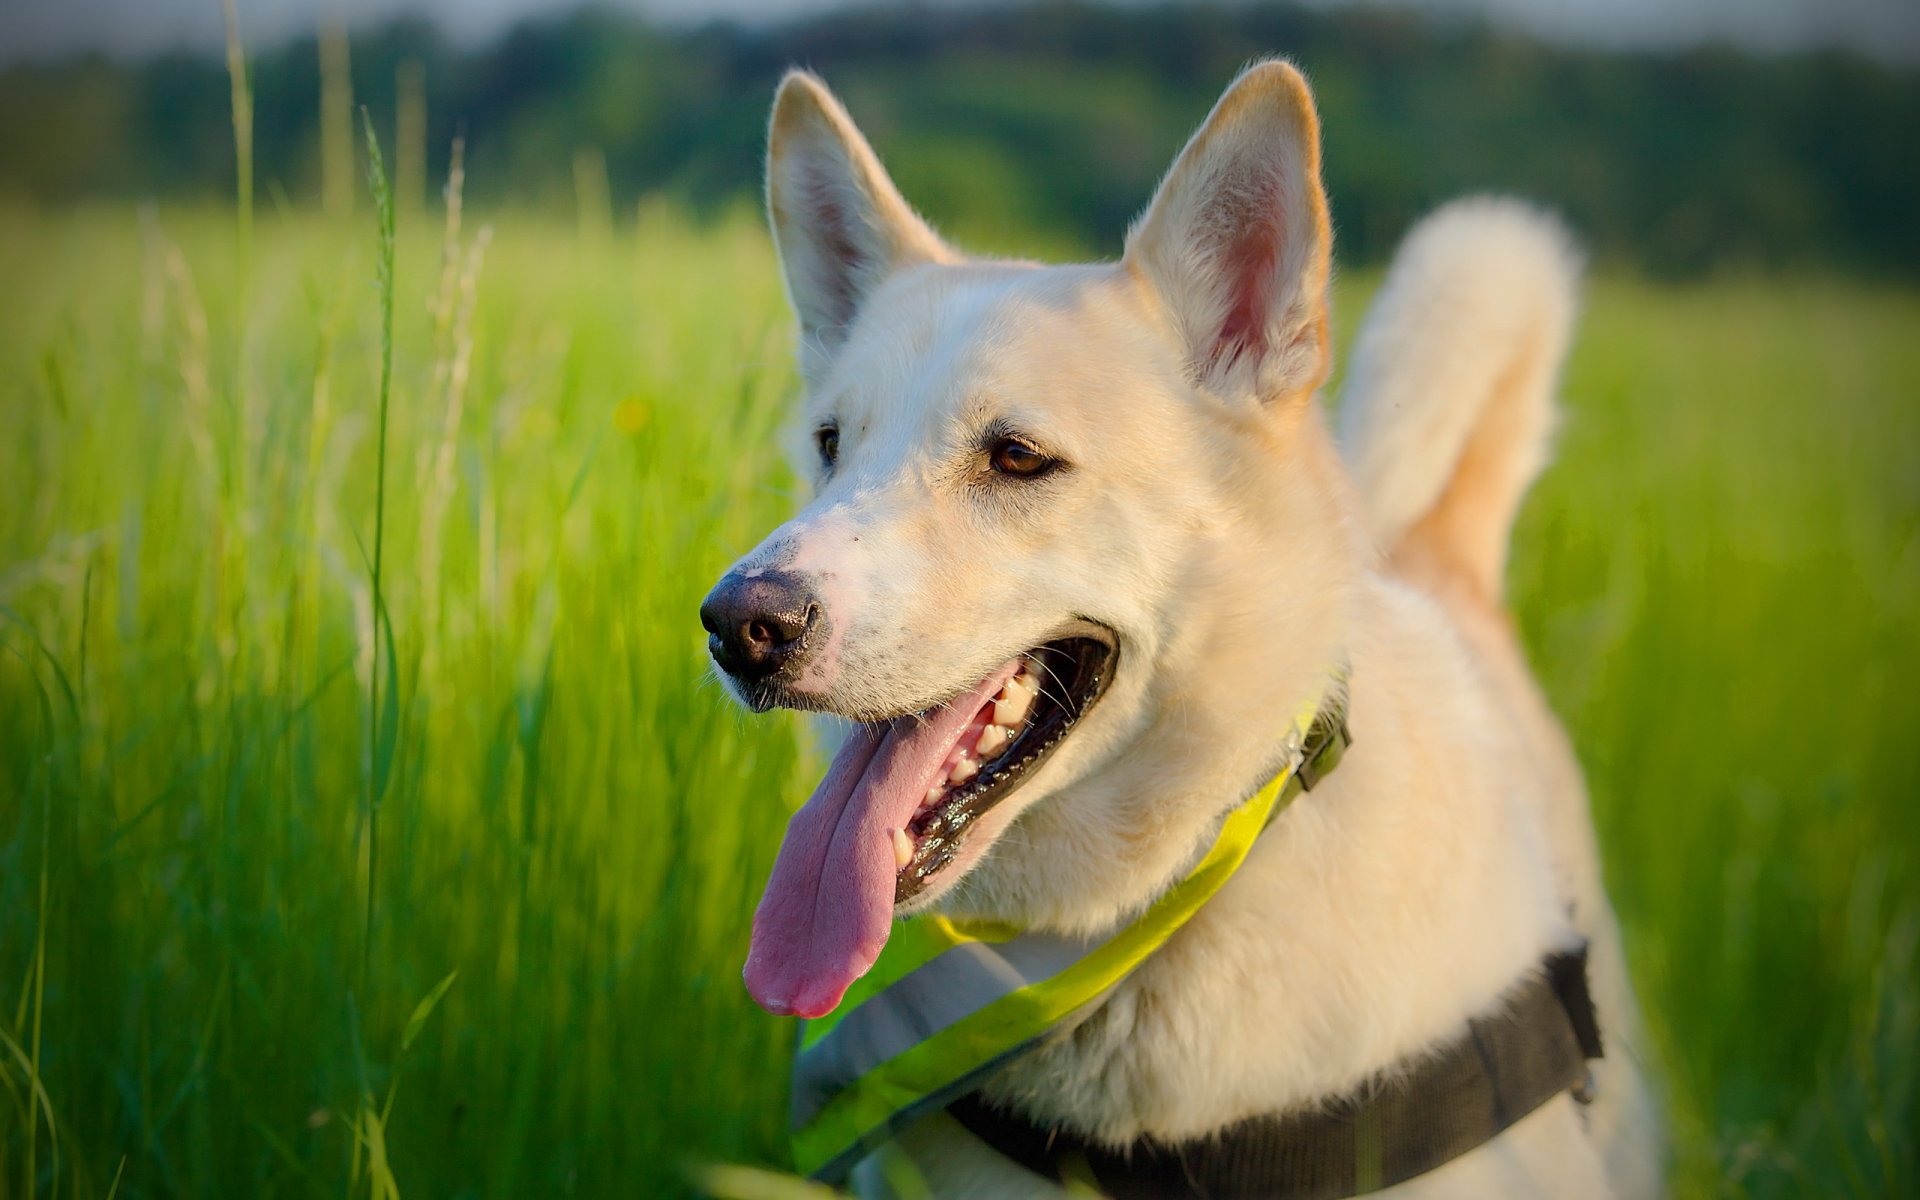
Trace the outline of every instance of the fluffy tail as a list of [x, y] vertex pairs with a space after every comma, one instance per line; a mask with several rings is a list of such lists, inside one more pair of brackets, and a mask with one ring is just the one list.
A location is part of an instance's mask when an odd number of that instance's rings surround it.
[[1402, 568], [1440, 577], [1489, 604], [1498, 604], [1511, 526], [1521, 499], [1545, 462], [1557, 414], [1553, 396], [1574, 317], [1580, 257], [1564, 228], [1551, 216], [1515, 200], [1483, 197], [1454, 201], [1421, 221], [1405, 239], [1358, 337], [1341, 406], [1342, 438], [1377, 545]]

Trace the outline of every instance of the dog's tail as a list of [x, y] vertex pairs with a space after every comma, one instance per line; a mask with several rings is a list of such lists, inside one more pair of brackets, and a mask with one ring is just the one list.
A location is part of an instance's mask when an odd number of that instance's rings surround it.
[[1553, 217], [1515, 200], [1479, 197], [1452, 202], [1420, 222], [1403, 242], [1357, 339], [1341, 404], [1342, 437], [1376, 544], [1400, 567], [1464, 588], [1487, 605], [1499, 604], [1510, 529], [1521, 499], [1545, 462], [1556, 418], [1554, 393], [1575, 310], [1580, 257], [1565, 229]]

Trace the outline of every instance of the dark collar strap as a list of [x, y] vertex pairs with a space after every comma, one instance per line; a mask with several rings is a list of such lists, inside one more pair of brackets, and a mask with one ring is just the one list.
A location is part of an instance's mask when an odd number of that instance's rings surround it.
[[1471, 1019], [1463, 1035], [1437, 1053], [1402, 1064], [1358, 1095], [1305, 1110], [1250, 1118], [1207, 1138], [1171, 1144], [1144, 1138], [1118, 1150], [1070, 1131], [1046, 1128], [986, 1104], [976, 1092], [963, 1097], [947, 1110], [971, 1132], [1027, 1169], [1057, 1180], [1077, 1179], [1118, 1200], [1337, 1200], [1374, 1191], [1427, 1172], [1485, 1143], [1565, 1090], [1585, 1102], [1592, 1097], [1587, 1060], [1601, 1055], [1598, 1029], [1587, 986], [1585, 949], [1550, 955], [1539, 974], [1527, 975], [1494, 1013]]

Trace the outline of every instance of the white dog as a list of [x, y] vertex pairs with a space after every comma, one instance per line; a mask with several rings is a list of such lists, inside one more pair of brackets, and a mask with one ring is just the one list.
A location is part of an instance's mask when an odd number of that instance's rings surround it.
[[[1269, 60], [1236, 79], [1168, 173], [1117, 263], [1061, 266], [969, 258], [945, 244], [906, 204], [843, 109], [814, 76], [790, 74], [772, 111], [768, 188], [773, 229], [799, 323], [805, 397], [798, 452], [816, 497], [727, 573], [702, 610], [716, 661], [745, 702], [830, 713], [856, 723], [827, 777], [790, 826], [756, 923], [746, 984], [769, 1011], [821, 1018], [875, 965], [898, 919], [929, 913], [1087, 948], [1136, 924], [1223, 839], [1224, 820], [1274, 776], [1298, 712], [1342, 701], [1353, 744], [1337, 770], [1271, 820], [1224, 884], [1136, 965], [971, 1084], [974, 1105], [1129, 1167], [1168, 1147], [1201, 1163], [1249, 1121], [1289, 1129], [1361, 1103], [1461, 1051], [1564, 951], [1586, 944], [1604, 1049], [1584, 1086], [1555, 1091], [1473, 1146], [1398, 1180], [1359, 1168], [1343, 1195], [1388, 1184], [1395, 1197], [1636, 1197], [1660, 1191], [1660, 1137], [1641, 1070], [1638, 1020], [1573, 753], [1531, 677], [1500, 596], [1510, 522], [1548, 450], [1555, 384], [1575, 308], [1576, 255], [1556, 223], [1512, 201], [1468, 200], [1443, 208], [1408, 236], [1359, 339], [1342, 403], [1343, 456], [1315, 396], [1328, 374], [1330, 236], [1313, 99], [1294, 67]], [[953, 1114], [902, 1107], [893, 1134], [853, 1175], [862, 1192], [885, 1193], [903, 1156], [939, 1196], [1056, 1195], [1062, 1186]], [[1245, 1173], [1185, 1194], [1310, 1195]], [[1448, 1117], [1448, 1093], [1420, 1093], [1421, 1123]]]

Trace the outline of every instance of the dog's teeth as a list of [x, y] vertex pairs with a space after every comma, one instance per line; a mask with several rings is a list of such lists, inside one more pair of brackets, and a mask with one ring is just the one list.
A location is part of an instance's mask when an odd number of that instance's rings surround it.
[[897, 869], [906, 867], [912, 860], [914, 847], [912, 838], [903, 829], [893, 829], [891, 833], [892, 848]]
[[1024, 722], [1031, 710], [1036, 692], [1025, 678], [1017, 677], [1007, 683], [994, 700], [993, 724], [1015, 729]]
[[938, 802], [944, 794], [945, 789], [943, 783], [935, 782], [928, 790], [923, 800], [922, 807], [932, 806]]
[[949, 784], [954, 785], [963, 784], [978, 774], [979, 768], [978, 764], [971, 756], [962, 756], [952, 764], [948, 777]]
[[975, 752], [980, 758], [985, 759], [999, 752], [1012, 739], [1009, 730], [999, 724], [988, 724], [982, 729], [975, 746]]

